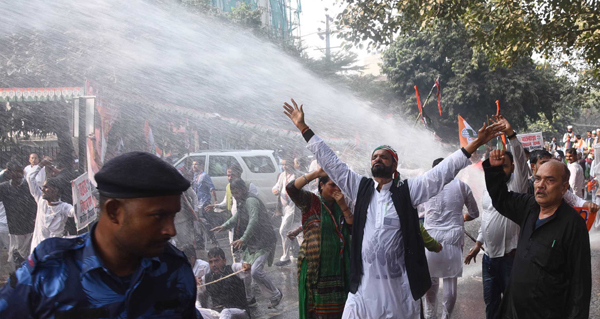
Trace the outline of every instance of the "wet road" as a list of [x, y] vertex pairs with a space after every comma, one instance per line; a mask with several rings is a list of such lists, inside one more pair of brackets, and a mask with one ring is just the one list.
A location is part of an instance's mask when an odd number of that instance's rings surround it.
[[[268, 298], [257, 291], [257, 299], [259, 306], [253, 312], [253, 318], [283, 318], [287, 319], [298, 318], [297, 281], [297, 269], [295, 263], [284, 267], [268, 267], [267, 272], [277, 287], [282, 290], [284, 297], [280, 305], [275, 309], [268, 309]], [[481, 261], [482, 254], [480, 253], [475, 264], [465, 265], [463, 271], [463, 277], [458, 279], [458, 296], [452, 318], [478, 319], [485, 318], [485, 304], [483, 298], [483, 291]], [[592, 291], [592, 297], [590, 309], [590, 318], [600, 318], [600, 232], [592, 230], [590, 234], [592, 252], [592, 274], [593, 278]], [[466, 224], [466, 229], [473, 237], [477, 237], [480, 221], [476, 220]], [[463, 256], [473, 246], [473, 242], [465, 236], [465, 246]], [[281, 255], [281, 245], [278, 241], [275, 262]], [[225, 247], [227, 239], [223, 237], [220, 241], [220, 247]], [[437, 302], [440, 308], [441, 300]], [[439, 308], [437, 314], [442, 314]], [[440, 299], [442, 287], [440, 287]]]

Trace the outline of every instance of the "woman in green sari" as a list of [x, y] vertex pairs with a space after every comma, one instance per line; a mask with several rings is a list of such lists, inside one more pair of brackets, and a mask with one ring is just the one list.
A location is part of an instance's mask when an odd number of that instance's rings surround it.
[[[302, 213], [302, 227], [288, 234], [291, 237], [297, 236], [301, 230], [304, 234], [304, 240], [300, 249], [298, 260], [299, 318], [341, 318], [349, 289], [349, 270], [350, 238], [353, 216], [339, 188], [328, 177], [324, 171], [321, 169], [300, 177], [287, 185], [287, 192], [289, 196]], [[318, 195], [301, 189], [315, 178], [319, 178]]]

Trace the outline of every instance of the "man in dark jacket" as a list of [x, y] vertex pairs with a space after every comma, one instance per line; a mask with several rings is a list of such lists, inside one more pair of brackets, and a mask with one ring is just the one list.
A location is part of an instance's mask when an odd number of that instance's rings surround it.
[[518, 224], [521, 228], [511, 279], [501, 306], [499, 318], [588, 318], [591, 293], [591, 261], [589, 237], [585, 223], [575, 210], [562, 199], [569, 187], [569, 171], [565, 164], [553, 160], [541, 165], [535, 175], [535, 195], [509, 192], [503, 180], [505, 174], [502, 167], [504, 151], [496, 150], [490, 154], [490, 159], [483, 163], [487, 187], [494, 206], [500, 213]]
[[29, 191], [29, 187], [24, 178], [23, 166], [17, 162], [12, 161], [7, 164], [5, 178], [10, 180], [0, 184], [0, 200], [5, 206], [10, 241], [9, 256], [8, 261], [13, 262], [17, 268], [25, 259], [29, 254], [33, 232], [35, 224], [37, 208], [37, 204]]

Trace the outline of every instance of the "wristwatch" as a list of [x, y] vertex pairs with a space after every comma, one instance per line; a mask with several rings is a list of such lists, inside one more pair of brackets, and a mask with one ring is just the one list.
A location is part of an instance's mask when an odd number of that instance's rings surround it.
[[517, 136], [517, 132], [514, 130], [513, 129], [513, 134], [512, 134], [508, 136], [507, 135], [507, 139], [509, 139], [509, 140]]

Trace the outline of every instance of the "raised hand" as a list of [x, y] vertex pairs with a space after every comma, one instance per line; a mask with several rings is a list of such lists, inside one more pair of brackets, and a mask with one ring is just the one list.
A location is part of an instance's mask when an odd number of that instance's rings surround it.
[[284, 110], [284, 114], [286, 114], [292, 121], [297, 128], [301, 131], [308, 127], [305, 123], [304, 120], [304, 116], [303, 105], [298, 106], [296, 102], [292, 99], [291, 100], [293, 106], [292, 106], [286, 102], [285, 101], [283, 106]]
[[485, 144], [495, 137], [500, 136], [503, 132], [505, 129], [505, 123], [495, 123], [488, 126], [485, 122], [482, 127], [479, 129], [477, 139], [481, 145]]
[[504, 123], [495, 123], [489, 126], [484, 122], [481, 129], [479, 129], [477, 138], [466, 146], [464, 148], [469, 154], [473, 154], [479, 147], [487, 143], [493, 138], [501, 135], [504, 128]]
[[505, 151], [503, 150], [493, 150], [490, 154], [489, 160], [490, 162], [490, 166], [494, 167], [497, 166], [502, 166], [504, 163]]
[[322, 177], [326, 177], [327, 175], [327, 173], [322, 169], [324, 168], [319, 168], [316, 172], [317, 176], [315, 177], [319, 178]]
[[492, 122], [498, 124], [500, 124], [504, 126], [504, 129], [501, 131], [505, 134], [509, 136], [512, 135], [513, 135], [514, 131], [511, 125], [505, 117], [501, 115], [497, 116], [493, 116], [491, 119]]

